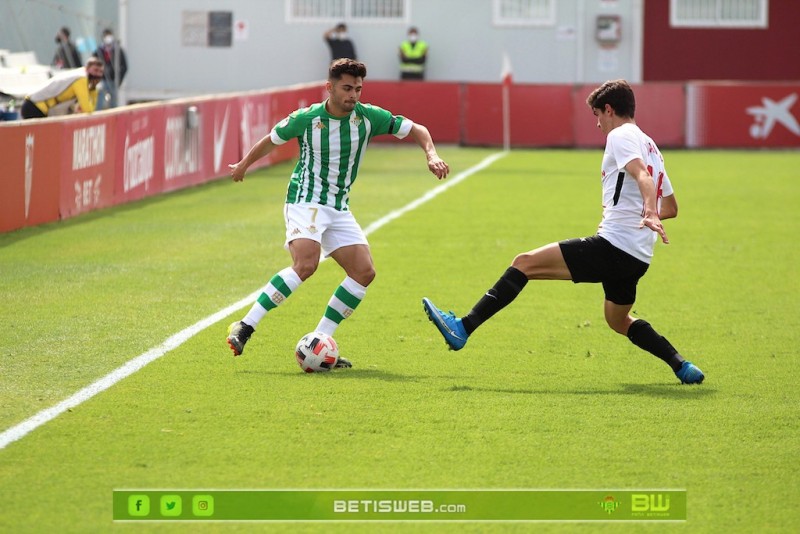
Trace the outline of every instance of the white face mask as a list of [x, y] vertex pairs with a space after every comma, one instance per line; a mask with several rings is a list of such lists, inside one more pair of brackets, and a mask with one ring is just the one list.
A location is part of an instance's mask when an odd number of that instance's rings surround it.
[[417, 42], [418, 38], [417, 34], [410, 34], [408, 37], [409, 42], [413, 43]]
[[112, 45], [114, 42], [114, 38], [112, 35], [108, 35], [103, 38], [103, 40], [104, 44], [108, 45]]
[[338, 35], [339, 40], [344, 40], [348, 38], [348, 36], [347, 32], [340, 32]]

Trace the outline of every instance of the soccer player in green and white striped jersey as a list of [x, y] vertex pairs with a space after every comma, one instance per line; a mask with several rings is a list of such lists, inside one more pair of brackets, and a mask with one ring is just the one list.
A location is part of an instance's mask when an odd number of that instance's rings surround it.
[[[273, 276], [243, 320], [230, 324], [227, 341], [235, 356], [240, 355], [255, 328], [268, 312], [282, 303], [307, 279], [317, 270], [321, 252], [333, 258], [345, 271], [346, 277], [332, 295], [316, 330], [332, 336], [342, 320], [350, 316], [365, 296], [367, 287], [376, 275], [368, 243], [362, 230], [349, 210], [349, 194], [368, 143], [374, 136], [390, 134], [402, 139], [409, 135], [424, 150], [429, 170], [439, 179], [447, 178], [449, 167], [438, 155], [429, 131], [422, 125], [378, 107], [359, 102], [366, 72], [365, 64], [345, 58], [331, 62], [326, 88], [330, 97], [323, 102], [295, 111], [274, 127], [270, 133], [254, 145], [240, 162], [230, 165], [232, 179], [236, 182], [242, 181], [249, 166], [272, 151], [277, 146], [296, 138], [300, 146], [300, 155], [289, 182], [284, 213], [286, 224], [286, 246], [294, 263]], [[337, 367], [351, 367], [350, 362], [340, 357]]]

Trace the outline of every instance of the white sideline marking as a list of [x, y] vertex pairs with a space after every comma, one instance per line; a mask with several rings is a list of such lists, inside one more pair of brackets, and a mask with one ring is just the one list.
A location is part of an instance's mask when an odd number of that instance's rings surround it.
[[[250, 295], [203, 319], [168, 338], [164, 343], [145, 352], [59, 403], [42, 411], [18, 424], [0, 433], [0, 450], [65, 412], [83, 403], [181, 345], [200, 332], [224, 319], [236, 311], [252, 303], [260, 295], [262, 287]], [[509, 152], [500, 152], [490, 155], [478, 164], [454, 176], [405, 206], [390, 213], [369, 225], [363, 232], [368, 235], [408, 212], [422, 205], [473, 174], [484, 169]]]

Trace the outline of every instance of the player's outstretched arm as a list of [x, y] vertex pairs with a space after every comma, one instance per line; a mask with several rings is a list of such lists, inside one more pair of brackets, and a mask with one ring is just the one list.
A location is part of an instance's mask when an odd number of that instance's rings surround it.
[[270, 134], [268, 134], [254, 145], [248, 152], [242, 160], [235, 164], [229, 164], [230, 174], [234, 182], [242, 181], [248, 168], [254, 163], [267, 155], [277, 146], [271, 140]]
[[668, 245], [669, 241], [660, 219], [657, 207], [657, 196], [655, 184], [642, 159], [637, 158], [628, 163], [624, 169], [636, 180], [645, 205], [643, 217], [639, 227], [641, 228], [645, 226], [658, 233], [664, 243]]
[[450, 171], [448, 164], [441, 159], [438, 155], [430, 133], [426, 127], [415, 122], [410, 132], [412, 139], [422, 148], [426, 155], [429, 170], [440, 180], [446, 178]]

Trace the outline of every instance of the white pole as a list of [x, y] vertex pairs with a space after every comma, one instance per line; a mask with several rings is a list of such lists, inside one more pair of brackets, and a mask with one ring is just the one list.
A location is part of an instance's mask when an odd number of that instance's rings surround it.
[[510, 151], [510, 85], [504, 80], [502, 87], [502, 104], [503, 126], [503, 147], [505, 151]]
[[585, 23], [584, 19], [585, 15], [585, 9], [584, 0], [580, 0], [577, 5], [577, 32], [576, 30], [577, 38], [575, 43], [576, 49], [576, 59], [575, 63], [576, 67], [576, 73], [575, 82], [580, 83], [584, 83], [584, 57], [585, 53], [584, 48], [584, 33]]
[[[116, 57], [119, 58], [121, 54], [122, 44], [123, 43], [127, 44], [127, 16], [128, 0], [118, 0], [118, 32], [116, 45]], [[116, 89], [117, 95], [117, 106], [125, 106], [127, 102], [126, 90], [120, 87], [121, 84], [117, 83]], [[115, 68], [115, 76], [119, 76], [119, 69]], [[117, 63], [120, 61], [117, 58]]]
[[511, 142], [510, 137], [510, 88], [513, 78], [512, 69], [510, 59], [506, 51], [503, 51], [501, 72], [502, 108], [503, 138], [503, 147], [505, 151], [509, 151]]

